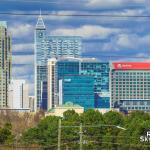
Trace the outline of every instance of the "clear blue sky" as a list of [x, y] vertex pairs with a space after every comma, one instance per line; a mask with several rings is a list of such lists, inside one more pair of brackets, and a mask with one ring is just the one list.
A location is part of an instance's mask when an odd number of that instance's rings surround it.
[[[47, 32], [51, 35], [78, 35], [83, 37], [83, 56], [96, 57], [103, 61], [108, 59], [101, 57], [101, 55], [124, 55], [138, 57], [149, 57], [150, 51], [150, 18], [121, 18], [89, 17], [68, 17], [44, 16], [45, 24], [47, 28]], [[0, 7], [0, 12], [29, 13], [38, 13], [41, 8], [43, 13], [75, 14], [100, 14], [123, 15], [150, 15], [150, 2], [146, 2], [149, 0], [1, 0]], [[26, 79], [30, 84], [30, 94], [33, 94], [34, 81], [34, 77], [33, 73], [34, 69], [34, 56], [33, 58], [34, 51], [33, 47], [34, 37], [34, 31], [36, 22], [38, 16], [18, 16], [0, 15], [0, 20], [6, 20], [8, 23], [8, 27], [12, 37], [13, 44], [12, 48], [13, 58], [13, 77], [20, 79]], [[148, 61], [148, 58], [144, 59], [138, 58], [132, 58], [122, 57], [124, 58], [117, 57], [112, 60], [120, 60], [127, 61], [125, 60], [136, 61]]]

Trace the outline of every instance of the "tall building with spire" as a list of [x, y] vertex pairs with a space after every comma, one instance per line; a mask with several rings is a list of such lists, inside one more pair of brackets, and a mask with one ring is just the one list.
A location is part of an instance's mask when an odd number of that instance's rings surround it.
[[11, 74], [11, 39], [8, 33], [7, 28], [7, 23], [4, 21], [0, 21], [0, 108], [8, 107], [8, 86], [10, 82]]
[[45, 90], [47, 89], [45, 89], [47, 82], [47, 62], [49, 58], [71, 57], [76, 58], [76, 57], [80, 57], [81, 51], [81, 37], [77, 36], [51, 36], [46, 34], [46, 28], [42, 17], [40, 12], [36, 26], [35, 33], [35, 111], [38, 109], [42, 108], [40, 107], [46, 104], [45, 100], [47, 100], [47, 96]]
[[47, 62], [46, 64], [47, 57], [46, 52], [47, 54], [47, 50], [45, 46], [46, 30], [41, 14], [40, 15], [38, 18], [37, 25], [36, 23], [35, 36], [35, 98], [36, 96], [35, 101], [36, 101], [35, 104], [35, 111], [38, 108], [40, 108], [42, 94], [41, 92], [42, 86], [43, 80], [44, 82], [47, 78], [47, 71], [46, 66]]

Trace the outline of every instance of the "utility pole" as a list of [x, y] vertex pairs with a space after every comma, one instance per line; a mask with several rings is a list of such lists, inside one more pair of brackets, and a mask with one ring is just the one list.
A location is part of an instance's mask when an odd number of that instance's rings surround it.
[[83, 148], [83, 131], [82, 122], [80, 125], [80, 133], [79, 131], [80, 137], [80, 150], [83, 150], [82, 146]]
[[61, 119], [59, 119], [58, 126], [58, 150], [61, 150]]

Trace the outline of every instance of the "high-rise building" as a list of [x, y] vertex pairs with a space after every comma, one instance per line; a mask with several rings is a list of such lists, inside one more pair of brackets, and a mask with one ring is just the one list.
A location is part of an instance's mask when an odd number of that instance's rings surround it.
[[43, 21], [41, 14], [38, 18], [37, 25], [36, 23], [35, 38], [35, 111], [37, 108], [41, 108], [41, 105], [43, 105], [42, 99], [43, 95], [42, 91], [43, 92], [42, 88], [46, 86], [45, 85], [47, 81], [47, 62], [49, 58], [56, 58], [69, 56], [70, 57], [80, 57], [81, 49], [81, 38], [77, 36], [50, 36], [46, 34], [46, 28]]
[[85, 75], [93, 76], [94, 78], [94, 85], [95, 101], [95, 108], [110, 108], [110, 102], [109, 85], [109, 70], [110, 72], [109, 63], [107, 62], [99, 62], [98, 60], [94, 59], [84, 59], [81, 61], [81, 65], [80, 74]]
[[8, 107], [11, 109], [16, 109], [20, 110], [23, 109], [28, 109], [29, 107], [29, 95], [28, 84], [26, 84], [25, 80], [13, 80], [15, 79], [11, 80], [11, 82], [9, 86], [9, 94]]
[[111, 65], [111, 70], [110, 77], [111, 79], [110, 83], [111, 89], [111, 107], [114, 108], [120, 108], [121, 111], [144, 110], [142, 111], [150, 112], [150, 63], [148, 62], [113, 62]]
[[59, 80], [59, 105], [60, 105], [64, 104], [68, 102], [72, 102], [73, 104], [77, 104], [85, 108], [85, 110], [87, 109], [94, 108], [94, 78], [92, 76], [78, 75], [66, 75], [62, 78], [64, 79]]
[[57, 84], [56, 69], [56, 62], [57, 62], [56, 58], [52, 58], [48, 60], [48, 75], [47, 79], [48, 77], [47, 84], [48, 82], [47, 86], [48, 92], [47, 90], [48, 95], [48, 99], [47, 106], [49, 108], [55, 107], [53, 106], [58, 105], [58, 101], [57, 90]]
[[59, 94], [58, 90], [59, 80], [63, 78], [66, 75], [79, 75], [79, 59], [75, 58], [63, 58], [55, 59], [57, 58], [52, 58], [48, 60], [48, 108], [53, 108], [51, 107], [58, 106], [59, 104]]
[[[48, 74], [48, 86], [51, 87], [49, 86], [54, 87], [50, 90], [48, 90], [48, 97], [51, 97], [53, 96], [54, 97], [50, 99], [48, 98], [49, 104], [54, 104], [52, 105], [48, 105], [51, 107], [49, 108], [54, 107], [54, 105], [58, 105], [59, 104], [59, 100], [58, 96], [59, 90], [58, 85], [59, 83], [57, 82], [65, 77], [63, 76], [70, 75], [81, 75], [90, 76], [94, 78], [94, 91], [95, 107], [98, 108], [109, 108], [110, 106], [109, 84], [109, 63], [100, 62], [96, 59], [92, 58], [60, 58], [62, 59], [55, 60], [55, 62], [53, 68], [54, 68], [53, 71], [49, 69], [50, 72]], [[51, 61], [48, 63], [52, 62], [52, 60], [48, 60]]]
[[35, 56], [34, 54], [35, 58], [35, 106], [34, 106], [36, 111], [37, 108], [40, 108], [41, 100], [41, 95], [42, 97], [41, 91], [42, 85], [45, 80], [46, 82], [47, 76], [47, 69], [46, 64], [45, 66], [47, 60], [47, 56], [48, 50], [46, 48], [45, 44], [46, 30], [43, 20], [41, 15], [40, 15], [37, 22], [36, 26], [35, 35]]
[[47, 44], [49, 45], [47, 45], [50, 50], [50, 54], [51, 58], [69, 57], [78, 58], [81, 56], [81, 37], [75, 36], [48, 36], [47, 39]]
[[8, 105], [8, 86], [10, 82], [11, 74], [11, 39], [8, 33], [7, 24], [5, 21], [0, 21], [0, 106], [1, 108], [9, 106]]

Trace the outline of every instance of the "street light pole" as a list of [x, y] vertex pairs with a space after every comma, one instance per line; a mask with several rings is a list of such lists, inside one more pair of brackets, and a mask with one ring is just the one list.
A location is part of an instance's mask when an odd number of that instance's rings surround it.
[[80, 137], [80, 150], [82, 150], [83, 144], [83, 133], [82, 122], [80, 125], [80, 133], [79, 131]]
[[61, 119], [59, 119], [58, 126], [58, 150], [61, 150]]

